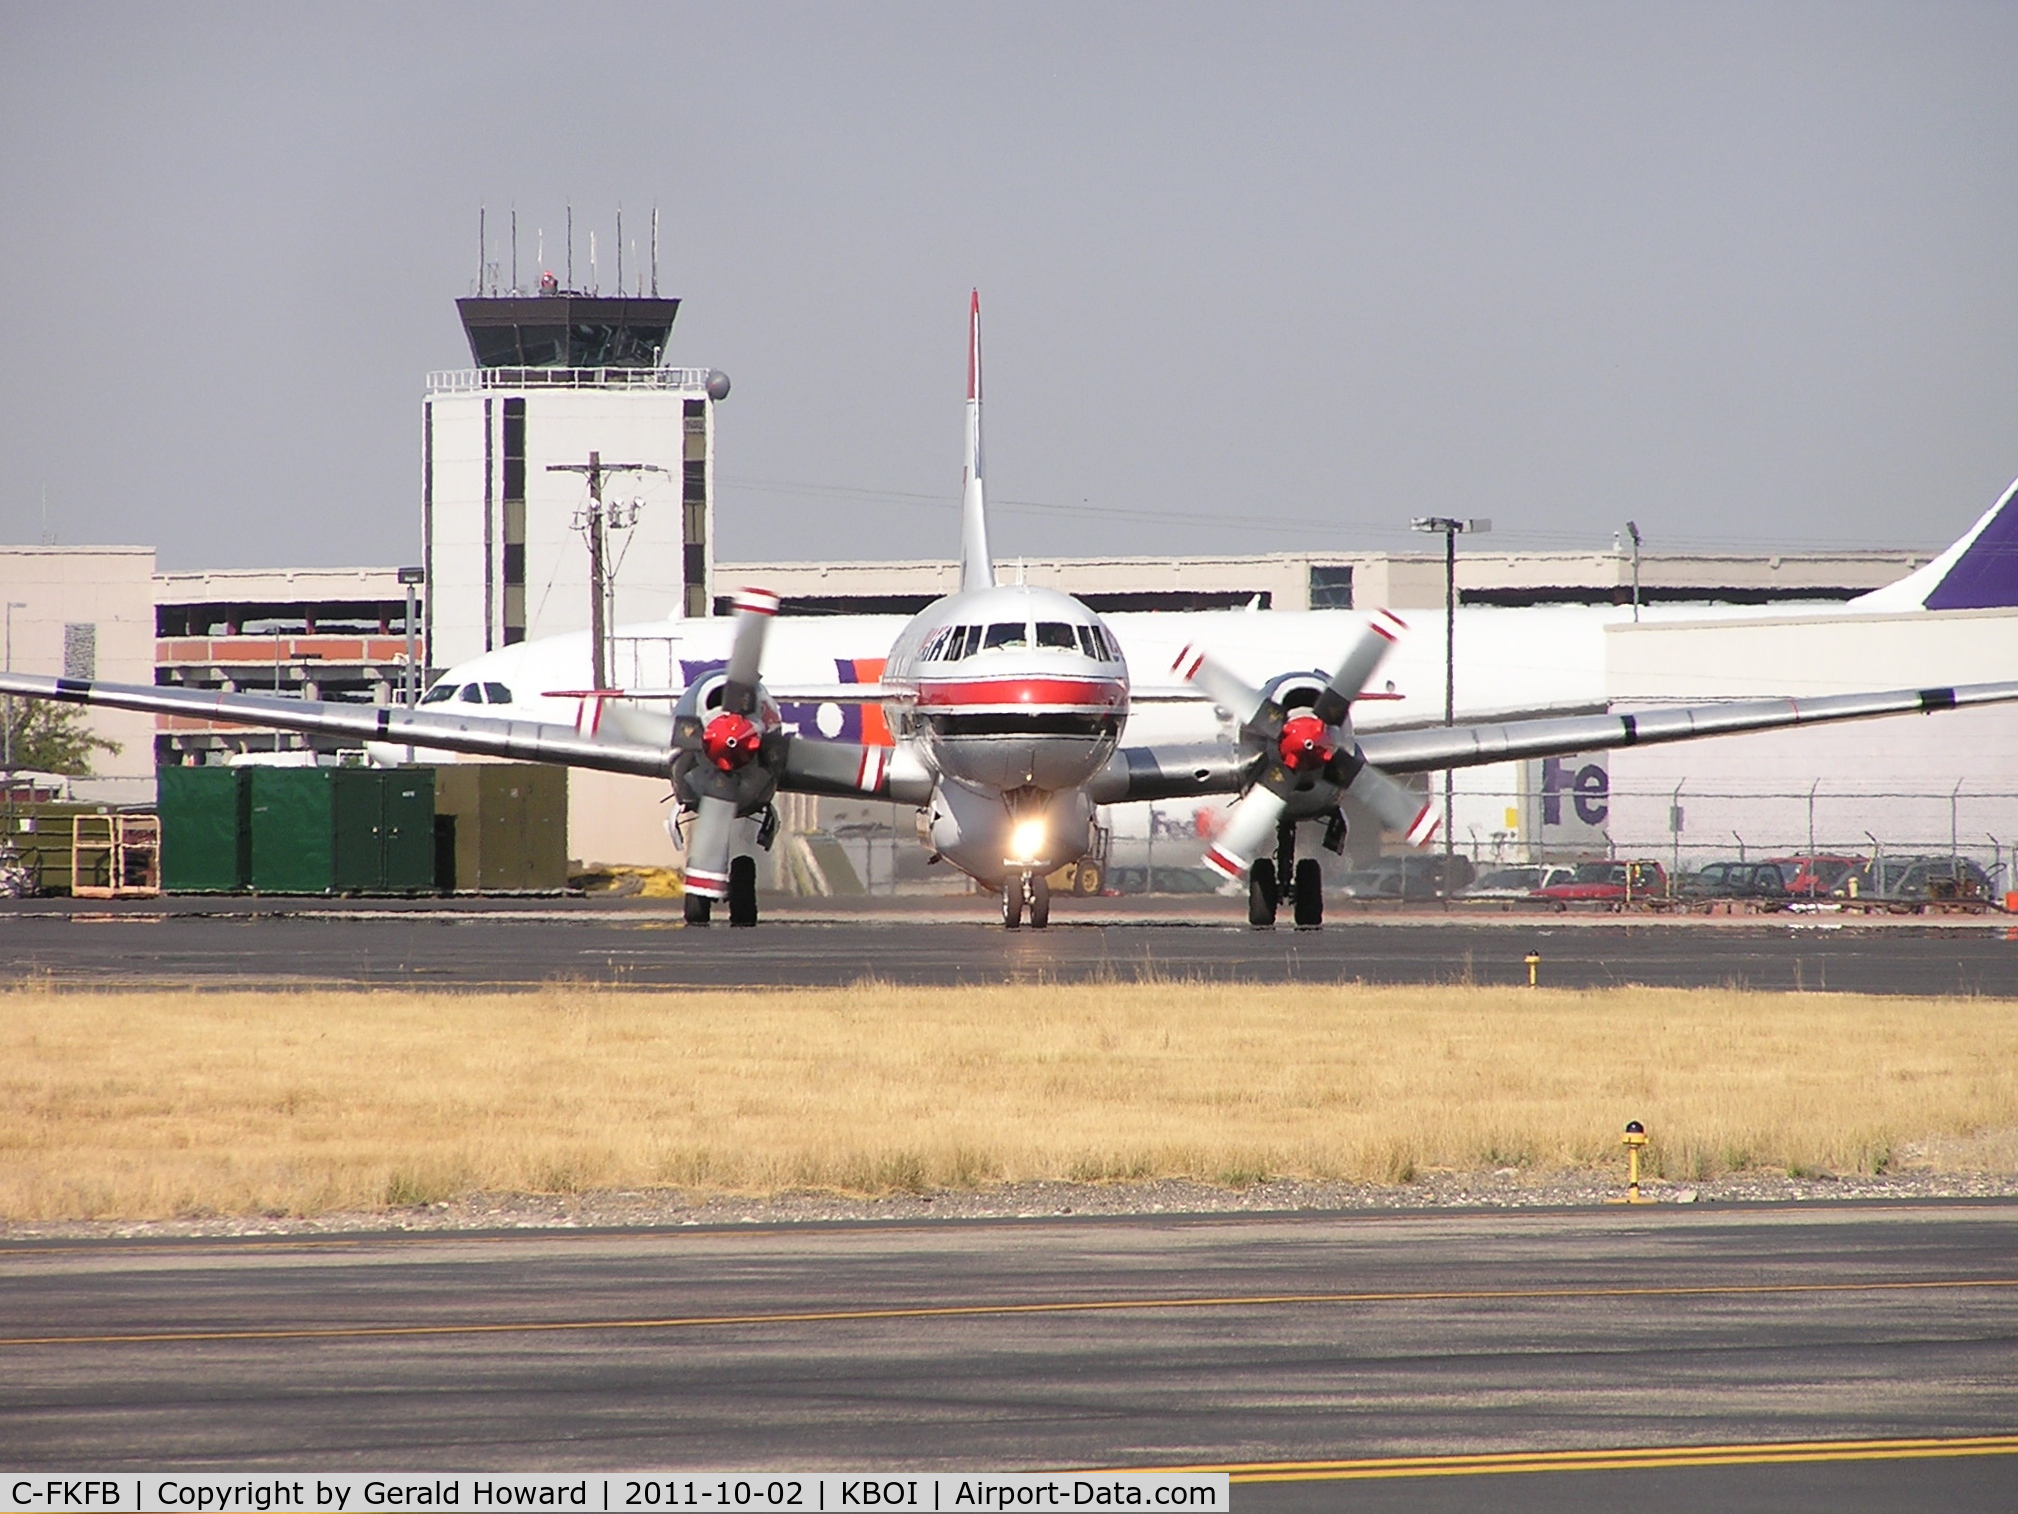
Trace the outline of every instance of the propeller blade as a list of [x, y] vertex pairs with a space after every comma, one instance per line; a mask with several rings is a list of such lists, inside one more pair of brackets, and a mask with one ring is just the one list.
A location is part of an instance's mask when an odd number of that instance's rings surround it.
[[1433, 801], [1426, 801], [1398, 781], [1362, 759], [1358, 771], [1344, 787], [1344, 792], [1369, 809], [1386, 829], [1404, 835], [1413, 846], [1424, 847], [1429, 843], [1439, 826]]
[[730, 857], [737, 806], [728, 799], [702, 796], [688, 835], [684, 886], [688, 891], [713, 899], [726, 899], [729, 891]]
[[1399, 636], [1407, 629], [1405, 623], [1387, 609], [1379, 609], [1371, 616], [1366, 630], [1349, 651], [1331, 678], [1329, 686], [1312, 707], [1312, 713], [1329, 725], [1339, 725], [1345, 718], [1351, 701], [1357, 698]]
[[1207, 850], [1204, 860], [1207, 865], [1232, 881], [1242, 881], [1256, 856], [1272, 850], [1278, 824], [1285, 807], [1284, 798], [1261, 784], [1255, 784], [1233, 809], [1224, 830]]
[[779, 596], [764, 590], [746, 587], [739, 591], [735, 600], [736, 619], [730, 656], [726, 668], [722, 707], [726, 712], [748, 716], [755, 712], [763, 649], [769, 622], [779, 608]]
[[1262, 703], [1262, 694], [1199, 648], [1186, 645], [1172, 665], [1172, 671], [1203, 689], [1215, 704], [1228, 711], [1239, 725], [1248, 722]]

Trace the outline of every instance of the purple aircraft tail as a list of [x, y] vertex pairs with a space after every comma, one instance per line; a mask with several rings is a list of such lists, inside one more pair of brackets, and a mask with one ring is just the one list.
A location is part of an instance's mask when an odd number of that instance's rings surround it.
[[2018, 607], [2018, 481], [2014, 483], [1965, 535], [1925, 566], [1895, 582], [1851, 601], [1855, 608], [1874, 611], [1943, 610]]

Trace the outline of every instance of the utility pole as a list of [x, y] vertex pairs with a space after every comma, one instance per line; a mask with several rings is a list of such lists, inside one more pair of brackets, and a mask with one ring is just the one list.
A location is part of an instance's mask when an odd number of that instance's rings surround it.
[[585, 533], [588, 553], [591, 602], [591, 659], [594, 690], [600, 692], [610, 688], [607, 650], [608, 606], [607, 533], [611, 528], [624, 529], [636, 522], [636, 504], [627, 509], [621, 504], [606, 506], [603, 497], [603, 482], [608, 475], [626, 473], [670, 473], [662, 466], [639, 463], [605, 464], [597, 450], [591, 450], [585, 464], [548, 464], [548, 471], [576, 473], [586, 476], [590, 501], [578, 515], [574, 526]]
[[[1446, 542], [1446, 674], [1445, 727], [1452, 727], [1454, 721], [1455, 535], [1465, 533], [1489, 533], [1493, 525], [1489, 518], [1460, 518], [1433, 516], [1412, 519], [1411, 528], [1416, 531], [1444, 535]], [[1443, 829], [1446, 857], [1454, 853], [1453, 822], [1453, 771], [1447, 768], [1443, 772]]]

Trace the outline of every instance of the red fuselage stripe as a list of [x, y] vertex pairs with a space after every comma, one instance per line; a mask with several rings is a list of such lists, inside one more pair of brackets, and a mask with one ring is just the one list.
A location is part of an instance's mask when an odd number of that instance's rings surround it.
[[990, 681], [920, 682], [913, 698], [920, 709], [1026, 708], [1035, 707], [1103, 710], [1121, 707], [1125, 700], [1125, 686], [1115, 681], [1053, 678], [1015, 678]]

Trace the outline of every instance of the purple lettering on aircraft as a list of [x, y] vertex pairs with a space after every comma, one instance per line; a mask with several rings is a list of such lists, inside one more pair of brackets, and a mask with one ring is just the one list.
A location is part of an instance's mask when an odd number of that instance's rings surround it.
[[1561, 758], [1548, 758], [1542, 762], [1542, 822], [1544, 826], [1563, 824], [1563, 796], [1568, 793], [1576, 818], [1587, 826], [1600, 826], [1608, 817], [1609, 778], [1606, 768], [1598, 763], [1586, 763], [1571, 773]]

